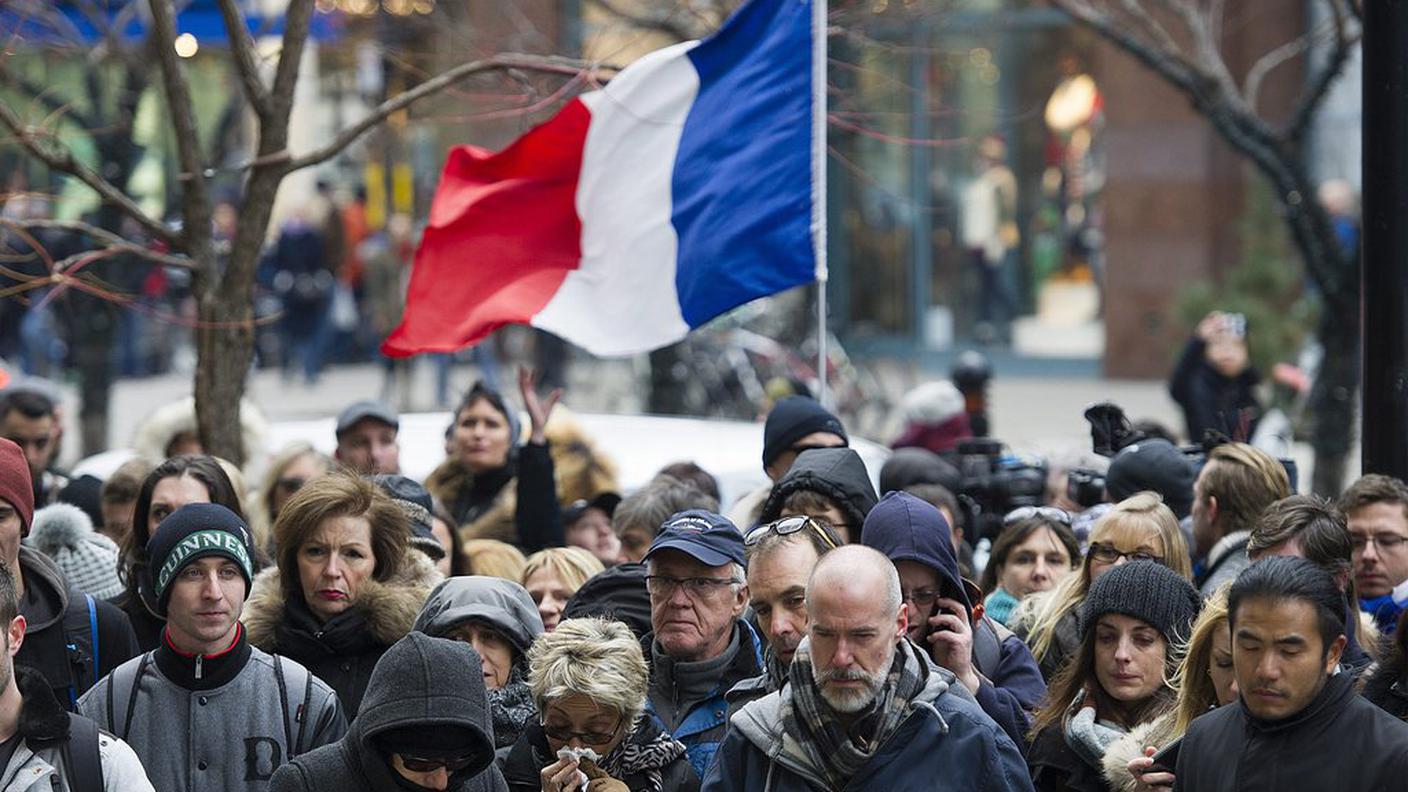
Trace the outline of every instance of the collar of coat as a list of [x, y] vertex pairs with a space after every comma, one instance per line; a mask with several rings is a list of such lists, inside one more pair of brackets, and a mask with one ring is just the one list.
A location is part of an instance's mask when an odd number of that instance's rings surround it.
[[[376, 581], [369, 578], [362, 583], [351, 604], [363, 617], [372, 637], [382, 646], [390, 646], [410, 632], [417, 616], [430, 593], [443, 577], [425, 554], [412, 548], [407, 548], [401, 567], [385, 581]], [[257, 575], [241, 617], [250, 644], [270, 653], [280, 651], [277, 629], [284, 620], [287, 604], [278, 567], [274, 565]]]

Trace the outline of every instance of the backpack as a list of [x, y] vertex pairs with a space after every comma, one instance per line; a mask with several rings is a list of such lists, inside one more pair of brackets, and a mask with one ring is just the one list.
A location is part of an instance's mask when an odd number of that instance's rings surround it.
[[69, 792], [104, 792], [104, 783], [99, 744], [99, 729], [96, 723], [90, 719], [73, 713], [68, 713], [69, 736], [61, 745], [61, 753], [65, 779]]
[[76, 607], [73, 598], [80, 593], [72, 589], [70, 604], [63, 615], [61, 626], [64, 644], [70, 668], [67, 705], [70, 712], [77, 712], [77, 701], [80, 694], [95, 685], [99, 678], [100, 643], [97, 608], [93, 597], [87, 593], [82, 594], [86, 608]]
[[978, 622], [973, 631], [972, 661], [974, 666], [979, 673], [990, 679], [1000, 666], [1002, 655], [1002, 643], [1008, 637], [1014, 635], [1009, 629], [989, 618], [985, 617]]
[[[285, 739], [285, 761], [289, 761], [301, 753], [310, 717], [308, 707], [312, 691], [313, 675], [299, 664], [293, 662], [287, 675], [280, 655], [271, 655], [276, 682], [283, 705], [283, 727]], [[141, 680], [153, 660], [154, 650], [141, 655], [133, 671], [129, 662], [111, 672], [106, 692], [107, 730], [126, 741], [133, 723]], [[298, 691], [301, 687], [302, 693], [297, 702], [290, 699], [288, 690]], [[120, 702], [125, 703], [120, 717], [116, 705]], [[116, 728], [120, 721], [122, 725], [121, 732]]]

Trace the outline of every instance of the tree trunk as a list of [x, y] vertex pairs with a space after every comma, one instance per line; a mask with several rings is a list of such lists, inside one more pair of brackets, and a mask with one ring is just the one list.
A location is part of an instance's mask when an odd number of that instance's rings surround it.
[[258, 453], [260, 449], [244, 449], [242, 445], [240, 406], [253, 353], [252, 310], [248, 298], [218, 290], [203, 293], [198, 301], [198, 316], [200, 323], [195, 332], [198, 358], [195, 381], [197, 420], [204, 448], [209, 453], [243, 466], [247, 454]]

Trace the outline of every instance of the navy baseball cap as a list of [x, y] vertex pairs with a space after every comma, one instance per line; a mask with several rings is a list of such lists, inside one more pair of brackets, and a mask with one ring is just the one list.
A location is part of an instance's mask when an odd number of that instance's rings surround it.
[[695, 509], [677, 513], [665, 521], [643, 560], [648, 560], [661, 550], [670, 549], [681, 551], [703, 564], [713, 567], [722, 566], [730, 563], [745, 564], [743, 536], [730, 520], [719, 514], [700, 509]]

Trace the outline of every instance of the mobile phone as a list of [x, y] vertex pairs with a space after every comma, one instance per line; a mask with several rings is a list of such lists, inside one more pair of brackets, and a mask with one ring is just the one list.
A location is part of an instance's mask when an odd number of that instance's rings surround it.
[[1161, 748], [1152, 758], [1153, 764], [1149, 771], [1175, 772], [1177, 760], [1182, 741], [1182, 737]]
[[1224, 327], [1226, 332], [1231, 336], [1235, 338], [1245, 338], [1247, 327], [1247, 322], [1245, 314], [1239, 313], [1225, 314], [1224, 321]]

